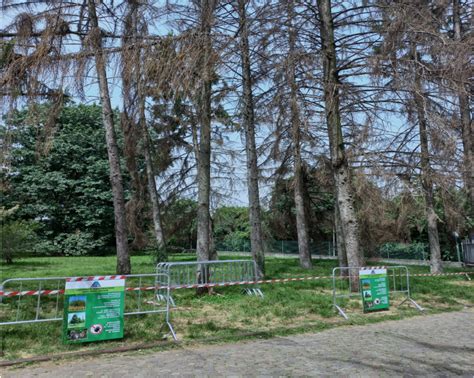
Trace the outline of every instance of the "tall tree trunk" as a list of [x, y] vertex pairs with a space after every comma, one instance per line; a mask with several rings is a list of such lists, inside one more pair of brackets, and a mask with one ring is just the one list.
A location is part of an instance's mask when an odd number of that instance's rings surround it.
[[[165, 240], [161, 221], [159, 196], [156, 189], [155, 172], [153, 165], [152, 152], [152, 148], [147, 126], [146, 113], [146, 90], [144, 80], [143, 57], [146, 52], [139, 46], [137, 37], [143, 32], [143, 24], [140, 31], [139, 8], [141, 5], [134, 0], [127, 0], [129, 10], [125, 18], [124, 24], [125, 34], [124, 43], [128, 48], [123, 53], [123, 73], [124, 101], [125, 109], [130, 109], [126, 114], [133, 115], [133, 124], [135, 126], [134, 146], [137, 147], [138, 143], [138, 139], [142, 138], [143, 158], [144, 156], [147, 188], [151, 206], [154, 234], [157, 247], [163, 252], [165, 245]], [[140, 194], [144, 197], [142, 186], [144, 185], [140, 185]], [[132, 175], [132, 183], [135, 181]], [[162, 252], [158, 254], [162, 258]], [[139, 133], [135, 128], [138, 127]]]
[[146, 169], [148, 192], [150, 198], [152, 214], [154, 234], [158, 248], [161, 249], [165, 248], [166, 243], [161, 221], [160, 206], [159, 196], [156, 188], [155, 175], [151, 153], [151, 146], [150, 139], [146, 123], [145, 108], [145, 99], [139, 89], [140, 123], [143, 136], [143, 150]]
[[113, 197], [117, 256], [117, 266], [116, 270], [118, 274], [129, 274], [131, 270], [130, 258], [128, 248], [125, 207], [123, 182], [120, 165], [120, 161], [114, 126], [113, 115], [110, 98], [106, 72], [105, 60], [102, 45], [102, 35], [98, 24], [98, 20], [94, 0], [88, 0], [88, 7], [91, 26], [91, 39], [94, 51], [96, 69], [99, 82], [99, 87], [102, 110], [102, 114], [105, 130], [109, 164], [110, 170], [110, 178]]
[[307, 218], [304, 195], [305, 189], [304, 190], [303, 165], [301, 154], [301, 125], [298, 102], [298, 91], [296, 79], [296, 31], [293, 25], [294, 13], [294, 4], [293, 0], [289, 0], [288, 3], [289, 50], [287, 79], [290, 90], [290, 107], [293, 150], [294, 168], [294, 196], [298, 244], [299, 256], [301, 267], [308, 269], [312, 268], [312, 263], [309, 245], [309, 240]]
[[[329, 140], [331, 160], [335, 184], [337, 205], [339, 209], [342, 233], [349, 267], [359, 267], [364, 263], [360, 247], [359, 226], [354, 205], [354, 190], [352, 186], [350, 168], [346, 157], [343, 138], [340, 111], [339, 88], [339, 82], [334, 34], [334, 30], [330, 0], [317, 0], [319, 13], [323, 63], [324, 69], [324, 93], [325, 109]], [[351, 271], [352, 286], [355, 291], [358, 287], [358, 275]]]
[[[201, 68], [201, 85], [198, 102], [200, 125], [200, 130], [198, 152], [197, 156], [198, 170], [197, 174], [198, 188], [197, 231], [197, 247], [196, 249], [198, 261], [205, 261], [210, 259], [210, 189], [211, 145], [211, 116], [212, 74], [213, 70], [211, 58], [212, 52], [211, 27], [213, 18], [214, 8], [214, 0], [201, 0], [200, 13], [200, 34], [202, 45]], [[197, 274], [203, 279], [204, 270], [199, 267]], [[197, 289], [198, 294], [208, 292], [207, 288]]]
[[138, 12], [139, 4], [132, 0], [127, 0], [127, 10], [124, 19], [124, 29], [122, 39], [122, 68], [121, 72], [122, 82], [123, 111], [121, 115], [121, 126], [124, 138], [124, 155], [126, 167], [130, 177], [130, 197], [125, 205], [127, 217], [127, 228], [132, 240], [130, 244], [130, 249], [142, 249], [146, 244], [146, 239], [143, 229], [142, 215], [144, 204], [144, 185], [142, 177], [137, 167], [138, 149], [138, 145], [141, 135], [141, 131], [139, 123], [137, 104], [138, 96], [137, 89], [138, 83], [137, 83], [140, 72], [140, 49], [137, 45], [138, 25]]
[[251, 250], [253, 258], [257, 265], [257, 279], [264, 277], [265, 265], [264, 249], [262, 237], [261, 216], [259, 194], [259, 177], [255, 136], [255, 127], [254, 104], [252, 88], [252, 80], [250, 58], [246, 9], [247, 0], [238, 0], [238, 7], [240, 22], [240, 30], [241, 36], [240, 40], [243, 93], [243, 122], [245, 131], [246, 143], [247, 169], [248, 190], [249, 204], [249, 218], [250, 228]]
[[421, 158], [420, 157], [422, 186], [425, 203], [425, 210], [427, 221], [429, 245], [430, 249], [430, 267], [431, 273], [442, 273], [442, 265], [437, 222], [437, 216], [435, 212], [432, 176], [433, 172], [430, 164], [429, 147], [426, 113], [426, 103], [422, 85], [417, 51], [415, 45], [412, 45], [411, 51], [413, 59], [416, 65], [415, 70], [415, 77], [414, 100], [419, 127]]
[[[464, 161], [464, 179], [465, 187], [469, 202], [470, 213], [471, 219], [474, 219], [474, 141], [474, 123], [472, 122], [470, 104], [468, 79], [466, 75], [462, 75], [458, 87], [458, 97], [460, 112]], [[454, 37], [457, 42], [461, 42], [463, 37], [460, 13], [460, 0], [453, 0], [453, 11]], [[464, 62], [466, 67], [470, 66], [468, 60]], [[474, 234], [474, 229], [471, 229], [469, 233]]]
[[[138, 151], [138, 141], [140, 134], [136, 120], [135, 110], [133, 108], [134, 101], [124, 94], [124, 108], [121, 117], [120, 123], [124, 138], [124, 147], [123, 151], [125, 160], [125, 165], [130, 177], [130, 197], [125, 203], [127, 227], [131, 239], [130, 246], [131, 249], [142, 249], [146, 244], [146, 237], [143, 232], [142, 215], [144, 204], [144, 184], [137, 165]], [[133, 93], [126, 87], [130, 88], [125, 84], [127, 80], [123, 80], [124, 93]]]

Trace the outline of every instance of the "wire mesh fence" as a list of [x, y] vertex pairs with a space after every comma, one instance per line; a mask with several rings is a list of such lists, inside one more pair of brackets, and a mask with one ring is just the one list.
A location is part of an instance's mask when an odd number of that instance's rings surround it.
[[[299, 253], [298, 248], [298, 242], [291, 240], [264, 240], [265, 252], [270, 253], [288, 254], [289, 255], [293, 254], [297, 255]], [[250, 253], [251, 249], [250, 240], [247, 239], [229, 242], [216, 242], [216, 248], [218, 251], [239, 252], [246, 252]], [[310, 251], [312, 255], [329, 256], [338, 256], [333, 241], [319, 241], [310, 243]]]
[[[426, 243], [417, 242], [415, 243], [385, 243], [370, 253], [366, 251], [365, 255], [369, 257], [398, 260], [408, 260], [429, 261], [429, 245]], [[293, 240], [265, 240], [265, 252], [270, 253], [290, 255], [299, 255], [298, 242]], [[310, 243], [310, 251], [313, 256], [324, 256], [336, 258], [338, 256], [337, 245], [333, 240], [328, 241], [319, 241]], [[250, 253], [250, 240], [241, 240], [230, 243], [225, 243], [221, 242], [216, 244], [218, 251], [241, 252], [245, 252]], [[444, 248], [442, 251], [442, 257], [444, 261], [449, 261], [460, 262], [464, 261], [464, 256], [460, 251], [461, 245], [454, 248]]]

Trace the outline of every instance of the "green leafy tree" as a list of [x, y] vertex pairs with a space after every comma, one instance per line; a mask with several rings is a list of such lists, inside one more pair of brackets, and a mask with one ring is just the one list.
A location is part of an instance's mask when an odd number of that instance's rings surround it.
[[225, 206], [217, 209], [214, 215], [214, 239], [218, 249], [225, 250], [240, 250], [245, 248], [249, 251], [250, 227], [248, 213], [248, 208], [244, 207], [239, 207]]
[[49, 110], [48, 106], [36, 107], [34, 112], [22, 111], [17, 113], [8, 122], [2, 133], [9, 132], [13, 147], [10, 153], [10, 168], [6, 174], [5, 180], [7, 184], [2, 188], [5, 203], [9, 206], [20, 205], [15, 215], [18, 220], [28, 221], [35, 220], [40, 224], [37, 232], [42, 241], [37, 247], [38, 251], [52, 254], [79, 255], [90, 253], [98, 253], [114, 246], [114, 218], [112, 198], [109, 180], [109, 171], [100, 106], [70, 105], [62, 109], [53, 130], [45, 130], [44, 120]]

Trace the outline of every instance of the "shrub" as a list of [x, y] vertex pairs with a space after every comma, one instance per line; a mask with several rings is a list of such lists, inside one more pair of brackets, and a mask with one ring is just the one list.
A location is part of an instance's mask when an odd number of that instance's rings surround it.
[[0, 242], [1, 244], [0, 249], [1, 259], [5, 261], [8, 264], [12, 263], [14, 258], [15, 258], [22, 254], [30, 252], [34, 246], [37, 239], [37, 237], [34, 231], [34, 224], [24, 221], [12, 221], [4, 223], [0, 229]]
[[106, 246], [106, 242], [101, 238], [97, 238], [91, 233], [87, 232], [83, 232], [77, 231], [76, 233], [70, 234], [61, 234], [55, 239], [59, 239], [60, 248], [65, 256], [79, 256], [88, 255]]

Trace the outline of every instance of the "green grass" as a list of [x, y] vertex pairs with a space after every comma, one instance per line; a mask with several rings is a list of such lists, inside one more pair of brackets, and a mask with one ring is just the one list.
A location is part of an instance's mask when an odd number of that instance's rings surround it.
[[[250, 337], [268, 337], [321, 330], [346, 324], [364, 324], [391, 319], [398, 319], [419, 314], [412, 306], [395, 307], [400, 300], [394, 297], [390, 311], [367, 314], [362, 313], [360, 301], [355, 299], [343, 301], [351, 317], [349, 322], [336, 315], [332, 306], [331, 279], [312, 281], [261, 285], [266, 297], [260, 298], [242, 295], [240, 287], [218, 288], [214, 290], [214, 295], [196, 296], [194, 290], [177, 290], [173, 294], [178, 307], [172, 311], [172, 321], [180, 339], [186, 342], [202, 342], [211, 338], [215, 341], [232, 341]], [[162, 315], [142, 315], [125, 317], [125, 336], [123, 340], [87, 344], [63, 345], [61, 322], [8, 326], [0, 328], [2, 349], [6, 359], [11, 359], [78, 350], [96, 350], [157, 341], [164, 336], [159, 332], [162, 322]], [[26, 258], [9, 265], [3, 265], [1, 269], [2, 281], [8, 278], [56, 276], [72, 276], [110, 274], [115, 273], [115, 257]], [[474, 304], [474, 281], [469, 282], [463, 276], [441, 277], [415, 277], [411, 279], [412, 296], [430, 313], [458, 310]], [[337, 262], [329, 260], [315, 261], [313, 270], [305, 271], [300, 268], [296, 259], [269, 258], [267, 262], [266, 278], [276, 278], [329, 275]], [[154, 268], [150, 256], [132, 256], [133, 273], [154, 273]], [[16, 308], [12, 309], [13, 299], [4, 300], [0, 307], [0, 315], [12, 315]], [[139, 299], [134, 292], [128, 294], [143, 305], [152, 298], [152, 292], [145, 292]], [[430, 268], [419, 266], [409, 266], [410, 273], [428, 273]], [[172, 260], [194, 260], [192, 255], [173, 256]], [[21, 305], [34, 306], [35, 297], [25, 298]], [[467, 270], [450, 268], [449, 272]], [[54, 307], [54, 297], [50, 305]], [[232, 258], [227, 255], [220, 258]]]

